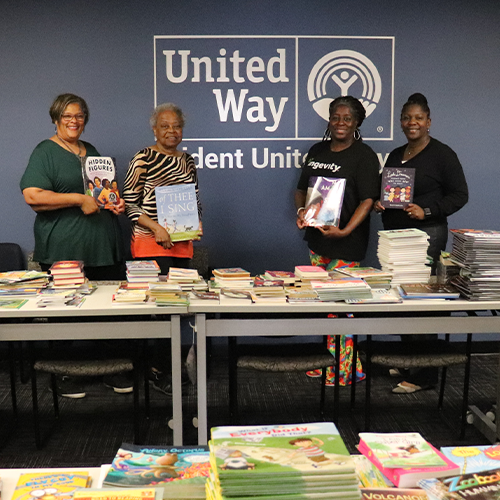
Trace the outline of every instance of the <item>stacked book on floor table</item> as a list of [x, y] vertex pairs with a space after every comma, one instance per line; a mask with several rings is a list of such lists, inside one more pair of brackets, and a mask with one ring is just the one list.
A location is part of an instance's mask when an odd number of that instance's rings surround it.
[[500, 300], [500, 231], [488, 230], [452, 229], [453, 245], [450, 260], [461, 268], [459, 275], [451, 278], [450, 282], [458, 288], [464, 297], [470, 300]]
[[240, 267], [235, 267], [231, 268], [217, 268], [212, 271], [213, 275], [210, 286], [215, 289], [244, 289], [248, 290], [252, 288], [254, 283], [248, 271]]
[[427, 233], [418, 229], [412, 228], [407, 229], [391, 230], [378, 231], [379, 239], [377, 255], [380, 262], [382, 271], [392, 274], [392, 285], [398, 285], [404, 283], [425, 283], [429, 281], [431, 268], [425, 264], [428, 262], [427, 251], [429, 245]]
[[245, 426], [216, 427], [211, 430], [210, 452], [211, 468], [210, 478], [207, 484], [207, 499], [216, 500], [236, 499], [241, 500], [270, 500], [341, 499], [345, 500], [361, 498], [354, 464], [334, 424], [330, 422], [320, 422], [294, 425]]

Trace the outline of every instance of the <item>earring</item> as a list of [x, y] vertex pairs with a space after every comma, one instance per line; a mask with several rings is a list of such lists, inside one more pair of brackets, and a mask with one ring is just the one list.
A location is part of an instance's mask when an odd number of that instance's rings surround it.
[[327, 128], [324, 133], [323, 138], [322, 140], [325, 141], [331, 139], [331, 134], [329, 129]]
[[355, 140], [359, 140], [361, 137], [361, 135], [359, 129], [356, 129], [354, 132], [354, 138]]

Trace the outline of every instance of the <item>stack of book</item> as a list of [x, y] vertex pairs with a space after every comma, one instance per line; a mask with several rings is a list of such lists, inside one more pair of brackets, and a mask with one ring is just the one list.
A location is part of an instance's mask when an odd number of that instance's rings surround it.
[[283, 281], [274, 280], [270, 280], [255, 278], [254, 283], [254, 288], [250, 292], [253, 302], [264, 303], [287, 303], [287, 297], [284, 289], [284, 285]]
[[287, 286], [292, 285], [296, 282], [297, 278], [293, 272], [285, 271], [274, 271], [266, 270], [264, 275], [265, 279], [273, 281], [278, 281], [283, 282], [283, 284]]
[[16, 299], [27, 298], [38, 295], [43, 290], [47, 288], [49, 281], [49, 275], [43, 272], [22, 270], [20, 271], [10, 271], [0, 273], [0, 300], [9, 299]]
[[289, 303], [317, 302], [319, 302], [319, 297], [316, 291], [311, 288], [313, 287], [285, 287], [285, 292]]
[[155, 260], [143, 260], [139, 261], [126, 261], [126, 269], [127, 281], [131, 283], [143, 284], [146, 289], [149, 282], [154, 282], [159, 281], [160, 268]]
[[359, 451], [369, 459], [379, 470], [385, 476], [398, 488], [410, 488], [416, 486], [419, 480], [427, 478], [439, 478], [457, 474], [461, 471], [457, 465], [429, 443], [419, 433], [359, 433], [360, 441], [358, 447]]
[[235, 267], [231, 268], [217, 268], [212, 271], [214, 276], [211, 281], [211, 286], [214, 288], [246, 289], [252, 289], [254, 283], [249, 272], [239, 267]]
[[[167, 285], [168, 288], [164, 287], [165, 284], [161, 283], [149, 283], [149, 292], [150, 300], [155, 301], [157, 306], [189, 306], [189, 291], [182, 291], [180, 285]], [[176, 291], [172, 288], [176, 286]]]
[[391, 282], [393, 275], [392, 273], [372, 267], [341, 267], [336, 270], [348, 276], [356, 278], [362, 278], [373, 289], [377, 288], [378, 289], [382, 288], [387, 290], [391, 288]]
[[167, 283], [178, 284], [183, 291], [199, 290], [204, 291], [208, 289], [208, 286], [205, 280], [201, 277], [196, 269], [178, 268], [170, 267], [167, 277], [160, 276], [160, 283]]
[[397, 285], [404, 283], [425, 283], [429, 281], [431, 271], [430, 267], [425, 264], [428, 262], [427, 252], [428, 246], [428, 235], [423, 231], [413, 228], [406, 229], [378, 231], [379, 239], [377, 254], [380, 262], [382, 271], [393, 274], [392, 284]]
[[53, 283], [54, 287], [58, 287], [77, 288], [85, 282], [84, 265], [82, 261], [72, 260], [74, 261], [58, 261], [52, 264], [50, 268], [50, 272], [53, 278]]
[[461, 268], [460, 275], [451, 278], [450, 283], [457, 287], [464, 296], [471, 300], [500, 300], [500, 231], [486, 230], [452, 229], [453, 245], [450, 260]]
[[119, 449], [103, 482], [103, 488], [117, 487], [128, 488], [155, 487], [162, 491], [163, 499], [205, 499], [205, 486], [210, 470], [209, 452], [207, 446], [177, 446], [173, 447], [146, 445], [135, 445], [123, 443]]
[[334, 424], [330, 422], [321, 422], [291, 425], [247, 426], [217, 427], [211, 430], [210, 452], [212, 469], [207, 486], [207, 499], [214, 500], [235, 498], [241, 500], [277, 499], [284, 500], [313, 498], [324, 499], [360, 499], [360, 494], [355, 471], [355, 465], [346, 448]]
[[318, 294], [320, 301], [342, 301], [352, 299], [363, 299], [372, 298], [371, 288], [362, 278], [354, 278], [344, 277], [339, 279], [331, 279], [323, 281], [311, 281], [312, 289]]
[[329, 279], [329, 272], [322, 268], [323, 267], [308, 265], [301, 265], [295, 267], [295, 276], [303, 282], [309, 282], [312, 280], [325, 280]]
[[129, 282], [122, 282], [113, 295], [112, 302], [113, 305], [120, 305], [124, 304], [128, 305], [133, 304], [139, 304], [143, 305], [148, 303], [149, 299], [148, 286], [146, 283], [145, 287], [141, 282], [141, 286], [138, 288], [132, 287], [134, 288], [129, 287]]

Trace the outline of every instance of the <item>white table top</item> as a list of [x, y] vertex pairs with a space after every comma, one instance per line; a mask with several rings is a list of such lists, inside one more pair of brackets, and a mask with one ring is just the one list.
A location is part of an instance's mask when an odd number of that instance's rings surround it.
[[114, 285], [98, 285], [97, 290], [87, 297], [80, 307], [65, 306], [49, 307], [42, 308], [37, 306], [37, 298], [31, 298], [19, 309], [0, 309], [0, 319], [8, 318], [61, 317], [107, 316], [169, 314], [182, 314], [188, 312], [187, 307], [161, 307], [157, 306], [153, 303], [144, 305], [138, 304], [128, 304], [112, 305], [112, 298], [113, 294], [117, 288], [116, 284]]

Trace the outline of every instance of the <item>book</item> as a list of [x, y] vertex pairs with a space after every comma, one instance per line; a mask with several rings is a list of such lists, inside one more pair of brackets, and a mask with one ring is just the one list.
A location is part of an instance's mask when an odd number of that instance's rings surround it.
[[316, 176], [312, 176], [309, 180], [309, 184], [306, 196], [304, 216], [303, 217], [307, 226], [315, 227], [320, 226], [338, 226], [339, 224], [346, 180], [341, 178], [335, 178]]
[[126, 263], [127, 273], [132, 274], [139, 274], [158, 275], [160, 272], [160, 268], [155, 260], [138, 260], [134, 261], [127, 261]]
[[29, 301], [26, 299], [0, 299], [0, 309], [20, 309], [23, 305], [27, 303]]
[[360, 488], [361, 496], [362, 500], [428, 500], [429, 498], [426, 492], [419, 488]]
[[362, 455], [351, 455], [354, 461], [358, 480], [358, 484], [360, 488], [372, 488], [376, 489], [381, 488], [388, 488], [393, 486], [389, 479], [387, 479], [367, 457], [361, 454]]
[[274, 271], [266, 270], [264, 275], [266, 279], [271, 280], [283, 281], [285, 285], [293, 284], [296, 280], [296, 276], [293, 272], [285, 271]]
[[410, 488], [416, 486], [420, 479], [444, 477], [459, 473], [459, 467], [431, 445], [429, 445], [436, 454], [444, 461], [445, 465], [441, 466], [432, 466], [420, 467], [414, 466], [395, 468], [385, 468], [380, 461], [370, 448], [361, 440], [358, 446], [358, 450], [364, 455], [398, 488]]
[[84, 193], [94, 198], [99, 207], [109, 209], [120, 202], [120, 195], [117, 181], [116, 172], [117, 172], [115, 159], [108, 156], [87, 156], [83, 167]]
[[437, 298], [446, 299], [458, 299], [460, 295], [459, 291], [451, 285], [440, 284], [436, 283], [428, 284], [430, 283], [419, 283], [403, 284], [399, 285], [400, 294], [405, 299], [433, 299]]
[[54, 276], [63, 275], [68, 275], [66, 274], [73, 275], [83, 273], [83, 268], [84, 264], [82, 261], [74, 260], [68, 260], [66, 261], [58, 261], [53, 263], [49, 269], [51, 274]]
[[495, 500], [499, 498], [500, 494], [500, 469], [496, 469], [487, 471], [455, 476], [451, 476], [443, 478], [427, 478], [419, 481], [418, 486], [428, 493], [428, 496], [433, 500], [437, 499], [442, 500], [459, 499], [463, 498], [477, 500]]
[[118, 489], [94, 489], [80, 490], [76, 491], [73, 497], [73, 500], [162, 500], [162, 492], [161, 488], [149, 487], [151, 488], [140, 488]]
[[368, 449], [370, 449], [384, 467], [385, 468], [412, 467], [419, 467], [442, 466], [445, 462], [427, 441], [418, 433], [377, 433], [363, 432], [359, 434], [360, 439]]
[[150, 486], [161, 487], [163, 491], [163, 498], [186, 498], [192, 496], [198, 498], [203, 498], [206, 479], [209, 474], [210, 466], [209, 451], [207, 446], [169, 446], [135, 445], [123, 443], [120, 447], [103, 482], [103, 486], [118, 486], [128, 488], [133, 488]]
[[288, 477], [309, 474], [327, 475], [347, 473], [354, 475], [355, 466], [335, 425], [331, 422], [319, 422], [283, 425], [251, 426], [225, 426], [211, 428], [210, 450], [219, 476], [252, 477], [260, 475]]
[[299, 279], [303, 280], [312, 279], [316, 280], [317, 279], [328, 279], [329, 275], [328, 271], [319, 266], [305, 265], [295, 266], [295, 274]]
[[77, 489], [82, 488], [86, 488], [90, 485], [91, 479], [88, 471], [73, 471], [69, 470], [64, 472], [49, 472], [21, 473], [12, 496], [12, 500], [25, 500], [31, 498], [61, 498], [66, 499], [72, 497]]
[[413, 202], [415, 172], [415, 168], [399, 167], [385, 167], [382, 169], [380, 203], [384, 208], [401, 209], [406, 208], [408, 204]]
[[495, 445], [463, 446], [441, 447], [441, 452], [460, 467], [461, 474], [465, 474], [490, 470], [500, 468], [500, 445]]
[[218, 268], [213, 270], [212, 272], [214, 276], [227, 279], [228, 278], [250, 278], [250, 272], [246, 271], [240, 267], [234, 267], [232, 268]]
[[201, 233], [199, 227], [200, 225], [195, 187], [195, 183], [187, 183], [164, 186], [159, 186], [155, 188], [158, 223], [167, 230], [172, 241], [184, 241], [198, 239]]

